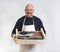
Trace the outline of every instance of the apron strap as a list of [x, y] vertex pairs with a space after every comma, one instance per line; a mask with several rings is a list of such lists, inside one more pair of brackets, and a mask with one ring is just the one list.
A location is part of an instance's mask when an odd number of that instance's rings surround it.
[[22, 27], [22, 31], [24, 31], [24, 25], [26, 18], [25, 16]]
[[33, 26], [34, 24], [34, 17], [33, 19]]

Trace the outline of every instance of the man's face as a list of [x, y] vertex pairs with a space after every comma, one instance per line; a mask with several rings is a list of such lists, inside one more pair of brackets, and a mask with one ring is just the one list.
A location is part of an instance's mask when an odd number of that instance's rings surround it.
[[29, 5], [27, 6], [26, 6], [25, 10], [26, 16], [31, 17], [32, 17], [34, 11], [33, 6]]

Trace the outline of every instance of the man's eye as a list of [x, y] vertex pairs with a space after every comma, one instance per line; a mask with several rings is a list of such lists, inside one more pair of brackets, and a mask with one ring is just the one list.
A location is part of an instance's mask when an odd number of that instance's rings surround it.
[[32, 11], [32, 9], [28, 9], [25, 11]]
[[27, 11], [29, 10], [28, 8]]
[[32, 9], [29, 10], [32, 11]]

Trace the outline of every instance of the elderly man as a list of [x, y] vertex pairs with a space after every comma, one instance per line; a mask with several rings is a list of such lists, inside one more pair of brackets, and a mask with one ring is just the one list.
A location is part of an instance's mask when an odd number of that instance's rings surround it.
[[[17, 20], [19, 21], [16, 22], [16, 24], [12, 32], [12, 36], [13, 38], [13, 34], [17, 33], [15, 31], [17, 27], [18, 31], [39, 31], [41, 27], [42, 28], [43, 28], [45, 35], [46, 33], [41, 20], [37, 17], [33, 15], [34, 9], [32, 5], [31, 4], [27, 4], [26, 9], [25, 7], [25, 11], [26, 15]], [[28, 25], [29, 29], [25, 29], [25, 27], [23, 30], [23, 24], [26, 28]]]
[[[39, 31], [41, 27], [46, 35], [46, 33], [44, 27], [41, 20], [37, 17], [33, 15], [34, 11], [34, 9], [32, 5], [33, 4], [27, 4], [25, 10], [25, 14], [27, 14], [22, 17], [17, 20], [19, 21], [17, 21], [15, 26], [12, 32], [12, 37], [16, 37], [13, 35], [16, 33], [16, 29], [18, 29], [18, 31]], [[22, 47], [27, 47], [26, 46], [26, 45], [22, 45]], [[23, 48], [25, 49], [27, 48]], [[22, 50], [21, 52], [23, 52]], [[24, 52], [25, 52], [25, 51], [24, 50]]]

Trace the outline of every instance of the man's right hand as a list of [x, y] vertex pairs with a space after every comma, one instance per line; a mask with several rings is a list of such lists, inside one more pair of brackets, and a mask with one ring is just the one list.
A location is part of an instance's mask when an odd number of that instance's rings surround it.
[[13, 37], [12, 37], [15, 42], [19, 39], [18, 38], [16, 34], [13, 34]]

